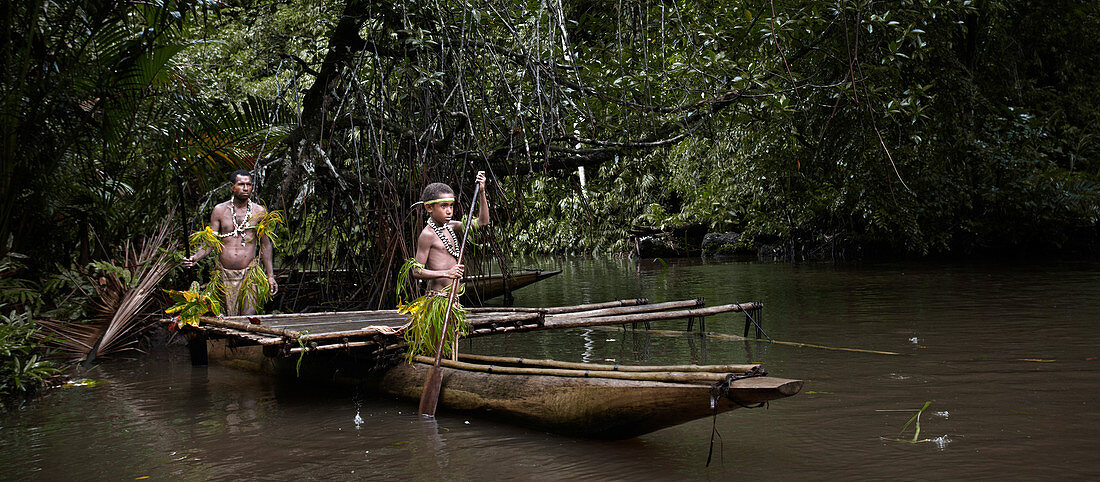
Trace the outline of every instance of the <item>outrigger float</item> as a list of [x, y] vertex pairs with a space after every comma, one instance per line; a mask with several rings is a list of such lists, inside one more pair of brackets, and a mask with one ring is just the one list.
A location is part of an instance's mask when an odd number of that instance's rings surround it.
[[[800, 391], [803, 381], [769, 377], [757, 364], [645, 366], [607, 365], [460, 354], [458, 361], [444, 360], [439, 404], [445, 410], [482, 413], [492, 417], [558, 433], [606, 439], [629, 438], [710, 415], [794, 395]], [[406, 318], [395, 310], [313, 313], [225, 317], [201, 317], [200, 326], [187, 326], [193, 364], [213, 363], [263, 373], [361, 384], [379, 392], [415, 401], [419, 399], [432, 358], [417, 357], [412, 364], [405, 362], [403, 335]], [[470, 337], [553, 329], [590, 327], [678, 319], [699, 320], [700, 329], [705, 331], [704, 317], [741, 311], [754, 320], [762, 305], [754, 302], [705, 307], [702, 299], [649, 304], [645, 298], [553, 308], [469, 308]]]

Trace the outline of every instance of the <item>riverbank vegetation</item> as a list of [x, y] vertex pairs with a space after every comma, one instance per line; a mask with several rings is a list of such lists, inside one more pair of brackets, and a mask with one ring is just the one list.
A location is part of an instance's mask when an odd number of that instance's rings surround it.
[[[224, 175], [240, 167], [254, 172], [260, 201], [288, 215], [278, 265], [350, 273], [318, 288], [321, 298], [353, 300], [366, 307], [392, 306], [393, 272], [410, 253], [423, 214], [411, 208], [424, 184], [439, 179], [469, 193], [475, 170], [488, 170], [494, 225], [480, 240], [478, 269], [508, 270], [512, 252], [618, 255], [633, 250], [632, 230], [740, 233], [740, 247], [777, 253], [814, 252], [916, 256], [1049, 251], [1095, 254], [1100, 203], [1100, 96], [1100, 6], [1084, 1], [969, 0], [704, 2], [510, 1], [487, 2], [332, 0], [236, 1], [168, 0], [137, 2], [50, 0], [0, 6], [5, 32], [1, 53], [3, 176], [0, 192], [0, 255], [24, 253], [23, 281], [65, 278], [73, 286], [105, 274], [103, 261], [122, 258], [126, 241], [151, 235], [175, 212], [165, 249], [182, 249], [187, 233], [202, 228], [212, 206], [228, 196]], [[22, 314], [55, 322], [82, 319], [98, 295], [88, 288], [7, 317], [6, 327]], [[167, 283], [186, 287], [195, 273], [168, 272]]]

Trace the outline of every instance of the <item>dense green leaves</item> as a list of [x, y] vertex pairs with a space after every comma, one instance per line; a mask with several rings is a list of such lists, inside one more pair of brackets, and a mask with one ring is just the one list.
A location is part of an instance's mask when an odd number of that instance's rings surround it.
[[[5, 171], [23, 182], [4, 186], [4, 231], [19, 228], [16, 245], [34, 256], [100, 258], [127, 236], [150, 228], [171, 209], [187, 211], [192, 232], [223, 196], [221, 176], [236, 167], [255, 167], [264, 203], [286, 209], [292, 233], [281, 252], [288, 265], [348, 269], [364, 275], [354, 296], [381, 302], [396, 261], [407, 257], [422, 214], [411, 208], [424, 184], [440, 179], [468, 192], [474, 169], [489, 169], [495, 224], [485, 243], [498, 258], [507, 251], [617, 253], [630, 251], [632, 227], [733, 231], [774, 250], [831, 245], [903, 255], [1091, 247], [1097, 224], [1097, 72], [1100, 14], [1090, 2], [972, 1], [777, 0], [759, 4], [696, 1], [638, 2], [429, 1], [295, 0], [283, 2], [92, 4], [59, 1], [12, 8], [12, 40], [5, 45], [4, 96], [5, 114]], [[23, 138], [36, 139], [35, 150], [20, 147]]]

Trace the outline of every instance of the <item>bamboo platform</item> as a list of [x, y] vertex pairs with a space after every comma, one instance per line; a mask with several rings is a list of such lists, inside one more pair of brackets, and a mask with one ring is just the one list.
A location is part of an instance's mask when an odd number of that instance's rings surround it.
[[[318, 352], [335, 350], [354, 351], [361, 356], [380, 355], [387, 351], [400, 351], [406, 318], [395, 310], [328, 312], [222, 317], [203, 316], [199, 327], [189, 327], [192, 336], [203, 339], [228, 338], [233, 346], [259, 345], [266, 347], [268, 356], [291, 356], [306, 352]], [[763, 306], [756, 302], [728, 304], [707, 307], [702, 298], [650, 304], [645, 298], [570, 306], [542, 308], [506, 307], [468, 308], [469, 337], [554, 329], [617, 325], [667, 320], [688, 319], [690, 327], [695, 320], [699, 320], [700, 329], [705, 331], [704, 318], [724, 313], [751, 312], [759, 311]]]

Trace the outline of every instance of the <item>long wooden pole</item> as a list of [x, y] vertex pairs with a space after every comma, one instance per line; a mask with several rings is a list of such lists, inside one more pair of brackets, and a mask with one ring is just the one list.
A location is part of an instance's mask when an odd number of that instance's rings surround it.
[[299, 332], [292, 330], [266, 326], [262, 325], [237, 322], [210, 316], [203, 316], [199, 318], [201, 323], [219, 327], [249, 332], [281, 336], [292, 339], [298, 339], [301, 335]]
[[[605, 371], [581, 369], [543, 368], [517, 367], [477, 364], [448, 360], [435, 360], [444, 366], [455, 369], [499, 374], [522, 375], [534, 375], [591, 378], [601, 378], [688, 383], [697, 382], [712, 383], [725, 380], [727, 373], [722, 373], [697, 371], [689, 372], [639, 372]], [[433, 359], [418, 355], [415, 360], [420, 363], [428, 363]]]
[[631, 306], [611, 307], [607, 308], [558, 314], [554, 314], [549, 318], [556, 319], [572, 319], [581, 318], [602, 317], [612, 315], [622, 315], [652, 312], [680, 308], [701, 307], [706, 303], [700, 298], [695, 299]]
[[694, 365], [678, 365], [656, 366], [630, 365], [615, 365], [569, 362], [555, 360], [468, 354], [460, 354], [459, 359], [482, 364], [490, 363], [494, 364], [513, 365], [532, 367], [547, 367], [578, 370], [631, 372], [694, 372], [727, 373], [744, 373], [755, 367], [759, 367], [759, 364]]
[[710, 316], [730, 312], [739, 312], [749, 309], [753, 309], [763, 305], [753, 302], [748, 303], [720, 305], [712, 307], [656, 312], [647, 312], [612, 316], [568, 318], [548, 318], [543, 325], [542, 329], [575, 328], [649, 321], [669, 320], [705, 316]]
[[[438, 398], [441, 390], [442, 372], [440, 368], [441, 359], [451, 315], [451, 308], [454, 303], [458, 287], [459, 279], [454, 279], [451, 284], [449, 297], [439, 341], [437, 345], [433, 365], [427, 374], [419, 405], [419, 414], [423, 416], [434, 417], [438, 403]], [[457, 264], [462, 264], [466, 242], [471, 228], [470, 223], [473, 213], [476, 209], [481, 186], [479, 182], [475, 187], [473, 200], [464, 225], [463, 234]]]
[[607, 302], [567, 306], [545, 308], [537, 307], [480, 307], [468, 308], [466, 312], [473, 313], [489, 313], [512, 312], [535, 312], [548, 314], [558, 314], [601, 309], [625, 306], [643, 305], [648, 303], [647, 298], [636, 298]]

